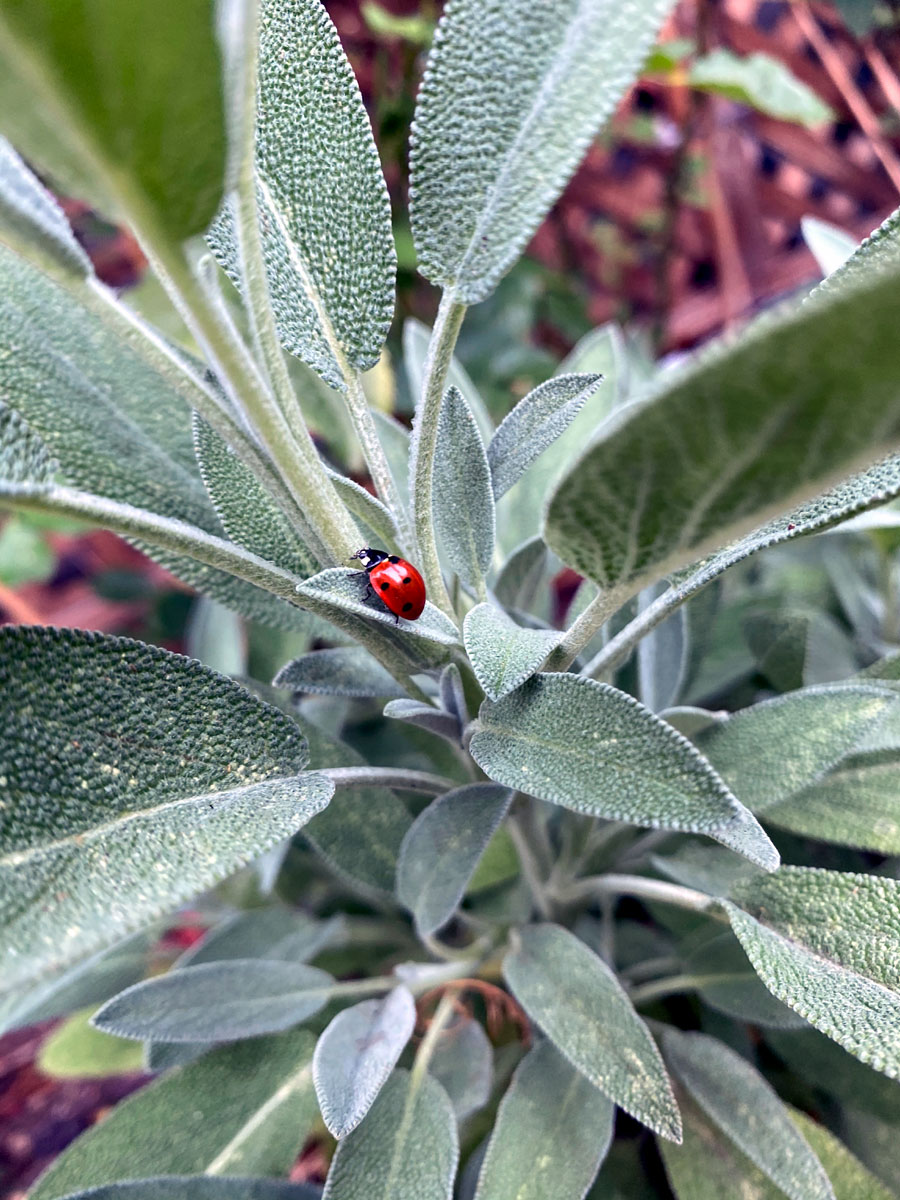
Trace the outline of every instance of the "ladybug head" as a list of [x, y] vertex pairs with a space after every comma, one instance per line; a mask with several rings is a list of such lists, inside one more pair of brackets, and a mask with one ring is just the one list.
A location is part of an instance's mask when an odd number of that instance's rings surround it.
[[353, 559], [359, 559], [367, 570], [388, 557], [385, 552], [369, 547], [359, 549], [355, 554], [349, 556]]

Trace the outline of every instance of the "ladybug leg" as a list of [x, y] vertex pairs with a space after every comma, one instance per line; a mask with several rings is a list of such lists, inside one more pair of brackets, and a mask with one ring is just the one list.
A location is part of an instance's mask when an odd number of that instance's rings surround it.
[[395, 624], [398, 628], [399, 627], [400, 619], [399, 615], [395, 613]]
[[367, 582], [366, 589], [363, 595], [362, 599], [367, 600], [372, 597], [374, 593], [370, 583]]

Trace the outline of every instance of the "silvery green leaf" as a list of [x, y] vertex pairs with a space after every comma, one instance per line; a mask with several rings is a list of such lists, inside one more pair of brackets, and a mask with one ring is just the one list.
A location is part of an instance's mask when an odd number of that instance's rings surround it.
[[199, 595], [191, 607], [184, 633], [185, 651], [188, 657], [196, 659], [218, 673], [235, 677], [245, 676], [247, 672], [247, 640], [243, 621], [236, 613], [209, 597]]
[[401, 499], [409, 495], [409, 445], [410, 437], [409, 430], [393, 417], [376, 409], [371, 410], [379, 440], [384, 451], [390, 471], [396, 485], [397, 493]]
[[830, 1131], [803, 1112], [788, 1106], [791, 1118], [824, 1167], [834, 1190], [836, 1200], [893, 1200], [893, 1195]]
[[[640, 699], [652, 712], [659, 713], [677, 701], [684, 683], [689, 665], [689, 627], [685, 610], [681, 608], [655, 628], [638, 643], [637, 660]], [[638, 613], [642, 611], [665, 591], [665, 585], [655, 585], [642, 591], [638, 598]], [[568, 619], [570, 626], [574, 618], [570, 613]]]
[[900, 758], [895, 750], [854, 755], [837, 765], [827, 776], [766, 810], [765, 818], [768, 823], [804, 836], [887, 855], [900, 854]]
[[[305, 827], [303, 836], [337, 873], [357, 886], [383, 893], [393, 894], [398, 857], [402, 841], [411, 823], [409, 811], [395, 793], [382, 786], [361, 786], [338, 789], [330, 805]], [[309, 741], [311, 761], [316, 768], [365, 765], [365, 761], [359, 753], [345, 743], [329, 737], [306, 721], [303, 726]]]
[[[212, 885], [299, 828], [328, 803], [334, 785], [324, 776], [302, 773], [308, 759], [306, 744], [294, 722], [233, 683], [182, 657], [129, 640], [94, 634], [8, 626], [0, 631], [0, 738], [5, 743], [1, 784], [5, 805], [0, 842], [0, 907], [3, 911], [4, 989], [13, 990], [92, 951]], [[67, 886], [50, 909], [45, 902], [46, 889], [64, 874]]]
[[327, 972], [302, 964], [271, 959], [236, 959], [191, 966], [138, 983], [107, 1002], [93, 1017], [94, 1026], [117, 1036], [173, 1042], [223, 1042], [283, 1031], [315, 1014], [331, 997], [334, 980]]
[[167, 234], [173, 245], [205, 230], [217, 209], [225, 175], [225, 139], [220, 56], [215, 34], [215, 5], [208, 0], [185, 7], [177, 0], [123, 6], [114, 0], [79, 6], [67, 21], [56, 11], [5, 0], [0, 9], [0, 126], [23, 153], [76, 195], [92, 197], [111, 215], [122, 215], [125, 208]]
[[559, 0], [549, 9], [519, 0], [464, 0], [453, 5], [439, 22], [417, 103], [411, 150], [411, 221], [421, 273], [432, 282], [455, 291], [459, 300], [470, 305], [486, 297], [514, 261], [566, 183], [594, 134], [612, 113], [639, 71], [670, 5], [662, 0], [641, 0], [623, 7], [598, 0]]
[[791, 1120], [790, 1114], [773, 1089], [745, 1059], [718, 1040], [700, 1033], [683, 1033], [669, 1027], [664, 1034], [662, 1044], [667, 1063], [706, 1115], [791, 1200], [834, 1200], [834, 1193], [822, 1166]]
[[383, 998], [363, 1001], [339, 1013], [320, 1036], [313, 1058], [313, 1078], [323, 1120], [330, 1133], [339, 1140], [356, 1128], [366, 1115], [389, 1077], [415, 1026], [416, 1016], [414, 999], [406, 987], [396, 988]]
[[340, 497], [355, 519], [361, 533], [366, 539], [368, 544], [377, 545], [393, 553], [399, 550], [398, 531], [393, 516], [381, 501], [354, 481], [336, 472], [329, 470], [328, 474]]
[[56, 465], [45, 445], [20, 414], [13, 409], [0, 404], [0, 478], [11, 484], [49, 484], [53, 479], [56, 469]]
[[91, 262], [77, 241], [59, 205], [4, 138], [0, 138], [0, 239], [18, 249], [24, 249], [48, 257], [56, 268], [83, 278], [93, 274]]
[[[345, 377], [354, 367], [363, 371], [377, 362], [393, 313], [396, 262], [388, 196], [363, 99], [332, 22], [318, 0], [262, 0], [260, 11], [259, 67], [256, 154], [259, 211], [269, 290], [282, 344], [335, 387], [345, 388]], [[211, 248], [236, 284], [240, 280], [232, 222], [226, 207], [210, 235]]]
[[473, 417], [461, 393], [452, 385], [444, 395], [440, 415], [438, 438], [439, 451], [434, 462], [434, 522], [439, 545], [448, 564], [466, 586], [480, 594], [484, 589], [484, 577], [490, 567], [494, 548], [494, 501], [487, 458]]
[[202, 940], [187, 950], [177, 961], [178, 968], [225, 960], [259, 958], [283, 960], [287, 962], [302, 963], [314, 958], [321, 950], [339, 938], [343, 918], [335, 917], [324, 920], [317, 920], [279, 905], [267, 908], [253, 909], [232, 916], [210, 930]]
[[656, 854], [651, 856], [651, 863], [654, 868], [667, 877], [684, 886], [704, 891], [713, 896], [726, 896], [735, 884], [755, 877], [759, 872], [759, 868], [747, 860], [736, 856], [724, 848], [710, 845], [695, 839], [682, 839], [677, 847], [665, 855]]
[[807, 246], [813, 255], [823, 275], [827, 276], [842, 266], [858, 248], [858, 240], [835, 225], [810, 215], [801, 218], [801, 231]]
[[361, 646], [349, 646], [313, 651], [294, 660], [282, 668], [276, 676], [272, 686], [279, 688], [289, 688], [296, 693], [314, 693], [363, 697], [377, 696], [402, 697], [405, 692], [387, 671]]
[[386, 717], [407, 722], [425, 729], [456, 745], [460, 742], [460, 726], [456, 716], [432, 705], [409, 699], [395, 699], [388, 702], [383, 710]]
[[736, 796], [756, 813], [765, 813], [768, 808], [798, 793], [821, 778], [860, 742], [873, 725], [880, 721], [898, 698], [888, 689], [850, 685], [836, 687], [808, 688], [756, 704], [702, 731], [695, 741]]
[[117, 1104], [104, 1120], [92, 1126], [53, 1162], [31, 1194], [39, 1200], [55, 1200], [74, 1191], [155, 1174], [198, 1175], [282, 1174], [288, 1171], [316, 1117], [311, 1060], [315, 1041], [308, 1031], [299, 1031], [224, 1047], [157, 1081]]
[[734, 931], [760, 977], [775, 996], [862, 1061], [892, 1078], [900, 1078], [900, 1045], [895, 1034], [900, 1015], [900, 939], [895, 916], [900, 898], [900, 882], [867, 875], [786, 866], [777, 872], [734, 888], [731, 902], [723, 901]]
[[566, 1058], [603, 1094], [662, 1136], [679, 1142], [682, 1127], [675, 1099], [660, 1055], [649, 1032], [610, 968], [574, 935], [556, 924], [526, 926], [517, 932], [515, 947], [503, 960], [503, 975], [517, 1000]]
[[194, 1061], [215, 1047], [213, 1043], [178, 1043], [155, 1041], [144, 1042], [144, 1070], [156, 1074], [169, 1070], [174, 1067], [180, 1067]]
[[501, 1102], [479, 1175], [475, 1200], [493, 1200], [500, 1197], [519, 1197], [523, 1200], [582, 1200], [592, 1183], [612, 1140], [615, 1106], [549, 1043], [544, 1040], [531, 1050], [519, 1066]]
[[558, 375], [535, 388], [518, 402], [499, 425], [488, 446], [487, 453], [495, 498], [499, 499], [515, 484], [527, 467], [562, 434], [578, 414], [601, 381], [601, 375]]
[[499, 700], [518, 687], [538, 670], [563, 636], [560, 631], [539, 629], [523, 629], [510, 620], [503, 611], [488, 603], [482, 603], [470, 610], [464, 621], [464, 644], [476, 677], [490, 700]]
[[469, 720], [469, 715], [459, 668], [454, 663], [450, 663], [443, 670], [439, 679], [439, 691], [442, 707], [456, 719], [459, 729], [463, 729]]
[[827, 1037], [807, 1025], [799, 1030], [765, 1030], [765, 1040], [790, 1070], [806, 1084], [838, 1100], [845, 1111], [857, 1110], [868, 1116], [877, 1116], [896, 1126], [900, 1120], [900, 1084], [880, 1074], [862, 1063]]
[[142, 1047], [134, 1042], [108, 1035], [95, 1029], [90, 1023], [92, 1009], [88, 1007], [65, 1018], [40, 1045], [35, 1064], [42, 1074], [54, 1079], [101, 1079], [113, 1075], [140, 1072], [143, 1068]]
[[701, 833], [718, 841], [768, 870], [778, 865], [778, 854], [750, 812], [736, 800], [710, 765], [689, 742], [628, 695], [608, 685], [567, 673], [539, 674], [498, 702], [484, 701], [469, 751], [484, 771], [497, 782], [582, 813], [649, 826]]
[[201, 474], [211, 501], [230, 540], [303, 579], [313, 573], [319, 563], [281, 510], [248, 468], [210, 426], [194, 413], [193, 424], [194, 446]]
[[721, 721], [726, 720], [729, 715], [725, 712], [713, 712], [699, 707], [688, 705], [679, 705], [666, 709], [660, 713], [661, 718], [689, 739], [694, 740], [697, 735]]
[[532, 537], [515, 549], [506, 560], [500, 570], [493, 588], [497, 600], [507, 609], [531, 610], [537, 589], [547, 571], [548, 551], [541, 537]]
[[490, 1098], [493, 1075], [493, 1048], [481, 1024], [468, 1017], [463, 1017], [443, 1031], [429, 1063], [429, 1070], [443, 1087], [449, 1097], [458, 1121], [483, 1107]]
[[318, 1188], [275, 1179], [230, 1177], [222, 1178], [207, 1176], [192, 1175], [188, 1176], [159, 1176], [119, 1182], [72, 1193], [65, 1200], [321, 1200]]
[[842, 680], [853, 674], [857, 665], [857, 655], [852, 639], [841, 625], [827, 613], [793, 605], [771, 611], [749, 612], [742, 623], [744, 637], [756, 661], [758, 669], [778, 691], [789, 691], [800, 687]]
[[835, 119], [835, 113], [815, 91], [794, 74], [786, 64], [772, 55], [760, 51], [740, 56], [724, 47], [717, 47], [693, 60], [688, 70], [687, 81], [692, 88], [715, 95], [722, 95], [778, 119], [813, 128]]
[[669, 1184], [678, 1200], [721, 1200], [727, 1196], [740, 1196], [742, 1200], [784, 1200], [785, 1193], [773, 1184], [706, 1115], [688, 1096], [679, 1091], [679, 1098], [684, 1120], [684, 1140], [680, 1146], [662, 1140], [657, 1143], [665, 1166]]
[[489, 783], [476, 783], [457, 788], [433, 801], [413, 822], [403, 840], [397, 867], [397, 897], [413, 914], [417, 930], [424, 935], [431, 934], [449, 920], [459, 904], [482, 854], [506, 815], [512, 796], [511, 791]]
[[[708, 578], [762, 546], [827, 525], [897, 494], [897, 462], [868, 466], [900, 444], [896, 379], [887, 368], [900, 305], [896, 280], [900, 271], [900, 217], [891, 217], [856, 254], [805, 301], [759, 318], [743, 336], [708, 350], [684, 367], [663, 374], [648, 397], [623, 412], [573, 465], [549, 502], [544, 538], [565, 562], [625, 599], [646, 584], [741, 538], [695, 572]], [[865, 468], [864, 473], [822, 497], [835, 478]]]
[[787, 1029], [808, 1028], [804, 1020], [774, 997], [758, 977], [740, 944], [730, 931], [709, 940], [688, 956], [685, 962], [685, 972], [698, 980], [697, 992], [706, 1004], [738, 1021], [766, 1028]]
[[[403, 342], [404, 364], [411, 395], [415, 403], [421, 395], [423, 387], [425, 362], [432, 332], [428, 327], [414, 317], [410, 317], [403, 323]], [[494, 424], [481, 396], [470, 377], [457, 358], [453, 356], [447, 375], [447, 385], [456, 387], [463, 396], [479, 430], [484, 445], [488, 445], [494, 430]]]
[[450, 1200], [459, 1152], [455, 1117], [446, 1093], [432, 1077], [426, 1074], [418, 1078], [405, 1071], [395, 1071], [385, 1084], [363, 1123], [339, 1143], [328, 1174], [323, 1200]]

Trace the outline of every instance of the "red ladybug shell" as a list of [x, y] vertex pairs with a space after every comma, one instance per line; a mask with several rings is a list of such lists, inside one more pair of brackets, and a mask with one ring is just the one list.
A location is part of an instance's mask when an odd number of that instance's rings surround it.
[[415, 620], [421, 616], [426, 602], [426, 588], [421, 574], [408, 562], [395, 556], [389, 556], [367, 568], [370, 583], [375, 593], [392, 613], [407, 620]]

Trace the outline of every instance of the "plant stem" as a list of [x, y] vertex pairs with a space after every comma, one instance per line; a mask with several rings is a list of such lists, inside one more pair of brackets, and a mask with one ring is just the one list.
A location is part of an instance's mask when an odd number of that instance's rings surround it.
[[553, 913], [546, 893], [538, 866], [529, 841], [519, 822], [518, 814], [512, 814], [508, 820], [506, 826], [519, 858], [523, 876], [533, 897], [535, 906], [543, 919], [549, 919]]
[[582, 674], [592, 678], [608, 675], [625, 661], [639, 642], [683, 603], [688, 598], [679, 589], [669, 588], [641, 612], [607, 643], [583, 668]]
[[[632, 1004], [636, 1006], [674, 994], [690, 991], [695, 991], [707, 985], [721, 983], [730, 977], [726, 975], [699, 975], [681, 974], [650, 981], [632, 989], [629, 994]], [[747, 977], [735, 975], [733, 979], [742, 980]]]
[[454, 610], [444, 582], [437, 551], [433, 518], [433, 493], [434, 467], [443, 392], [455, 345], [467, 306], [456, 301], [453, 291], [445, 291], [442, 297], [426, 356], [422, 394], [418, 401], [414, 420], [410, 452], [410, 472], [411, 504], [422, 570], [432, 601], [455, 621]]
[[610, 874], [582, 878], [559, 892], [558, 899], [566, 901], [606, 894], [627, 895], [646, 900], [671, 904], [691, 911], [708, 912], [716, 903], [715, 897], [687, 887], [642, 876], [610, 873]]
[[319, 773], [326, 775], [335, 783], [336, 787], [377, 786], [420, 792], [424, 794], [438, 796], [459, 786], [450, 779], [426, 772], [400, 768], [362, 767], [339, 767], [322, 769]]
[[543, 669], [549, 671], [566, 671], [581, 651], [601, 628], [628, 598], [628, 594], [620, 589], [613, 588], [607, 591], [601, 591], [588, 605], [569, 629], [560, 643], [550, 655]]
[[438, 1039], [451, 1019], [456, 1005], [457, 989], [449, 988], [442, 997], [419, 1047], [411, 1070], [410, 1087], [411, 1091], [416, 1091], [421, 1085], [437, 1045]]

